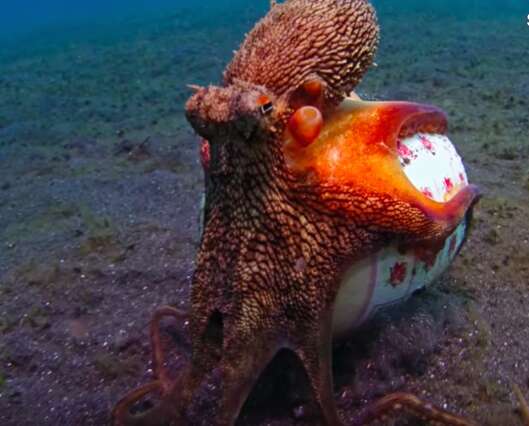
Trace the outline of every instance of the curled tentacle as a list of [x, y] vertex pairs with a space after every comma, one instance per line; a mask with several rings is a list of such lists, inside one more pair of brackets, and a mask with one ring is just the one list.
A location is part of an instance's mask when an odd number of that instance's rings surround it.
[[142, 399], [143, 397], [156, 391], [162, 391], [162, 385], [160, 381], [157, 380], [140, 387], [130, 392], [116, 404], [112, 412], [112, 422], [114, 426], [153, 426], [157, 423], [153, 423], [159, 418], [156, 407], [143, 413], [136, 414], [132, 414], [131, 411], [132, 406]]
[[426, 403], [413, 394], [401, 392], [395, 392], [380, 399], [366, 409], [355, 421], [355, 425], [366, 425], [378, 420], [383, 420], [388, 419], [397, 414], [402, 412], [406, 412], [414, 416], [422, 419], [433, 425], [440, 426], [476, 426], [476, 424], [468, 420], [435, 406], [430, 403]]
[[166, 317], [173, 317], [179, 320], [187, 317], [187, 313], [185, 312], [169, 306], [164, 306], [157, 309], [152, 317], [150, 325], [150, 336], [153, 354], [153, 367], [154, 375], [160, 383], [163, 391], [165, 393], [171, 388], [171, 381], [168, 376], [165, 366], [163, 351], [160, 334], [160, 321]]
[[165, 359], [161, 342], [160, 331], [160, 321], [166, 317], [173, 317], [180, 320], [187, 317], [187, 313], [169, 306], [163, 306], [155, 311], [150, 323], [150, 336], [153, 355], [153, 368], [155, 380], [132, 391], [120, 400], [115, 406], [112, 412], [112, 421], [114, 426], [149, 426], [164, 425], [169, 419], [174, 419], [174, 415], [168, 412], [163, 401], [158, 405], [144, 412], [136, 414], [131, 414], [131, 408], [145, 396], [152, 393], [157, 392], [163, 397], [167, 396], [176, 385], [176, 381], [172, 381], [169, 377], [165, 367]]
[[518, 410], [519, 408], [520, 415], [525, 426], [529, 426], [529, 405], [523, 395], [518, 385], [514, 384], [513, 387], [514, 392], [518, 400], [519, 406]]

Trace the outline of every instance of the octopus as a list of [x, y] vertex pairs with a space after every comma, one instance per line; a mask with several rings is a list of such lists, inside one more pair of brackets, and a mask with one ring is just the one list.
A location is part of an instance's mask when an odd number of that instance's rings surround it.
[[[288, 0], [283, 3], [272, 2], [270, 11], [250, 32], [224, 72], [221, 86], [193, 87], [194, 92], [186, 104], [186, 118], [203, 141], [201, 155], [205, 173], [205, 196], [203, 231], [192, 282], [189, 313], [165, 306], [155, 312], [150, 329], [155, 379], [124, 396], [113, 409], [114, 425], [213, 424], [222, 426], [233, 425], [260, 374], [281, 349], [293, 352], [304, 368], [323, 425], [342, 425], [334, 400], [332, 368], [333, 312], [345, 271], [353, 263], [391, 243], [434, 254], [464, 218], [468, 217], [480, 194], [474, 185], [464, 187], [449, 201], [442, 203], [433, 201], [407, 181], [397, 157], [399, 138], [418, 132], [445, 132], [447, 118], [437, 108], [409, 103], [359, 103], [352, 92], [373, 61], [380, 34], [374, 8], [365, 0]], [[377, 401], [358, 415], [357, 424], [367, 424], [404, 410], [435, 424], [470, 426], [471, 422], [427, 403], [412, 395], [398, 391]], [[167, 371], [160, 333], [160, 321], [167, 316], [188, 321], [191, 345], [191, 357], [174, 378]], [[150, 393], [158, 393], [159, 402], [144, 412], [133, 407]]]

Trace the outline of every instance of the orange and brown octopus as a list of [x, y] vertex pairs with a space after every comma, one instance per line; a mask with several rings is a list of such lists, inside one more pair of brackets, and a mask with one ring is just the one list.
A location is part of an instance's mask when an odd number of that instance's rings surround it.
[[[270, 11], [250, 32], [225, 71], [222, 86], [196, 87], [185, 108], [188, 121], [205, 141], [201, 152], [207, 178], [202, 237], [192, 283], [190, 312], [184, 313], [168, 306], [156, 311], [151, 326], [155, 380], [131, 392], [116, 404], [113, 413], [114, 425], [233, 425], [256, 380], [278, 351], [286, 348], [297, 355], [307, 373], [313, 395], [320, 410], [322, 425], [342, 425], [334, 400], [332, 371], [333, 311], [344, 273], [352, 264], [392, 243], [402, 247], [419, 247], [423, 253], [435, 253], [471, 211], [478, 197], [477, 188], [468, 184], [449, 201], [439, 204], [412, 186], [404, 175], [396, 155], [398, 138], [418, 132], [445, 133], [446, 117], [436, 108], [410, 104], [384, 104], [349, 109], [347, 99], [373, 60], [380, 34], [374, 10], [366, 0], [289, 0], [280, 4], [273, 2]], [[468, 425], [473, 423], [425, 403], [410, 394], [394, 393], [373, 404], [356, 422], [362, 424], [391, 415], [391, 411], [406, 410], [435, 424]], [[174, 380], [165, 369], [158, 324], [166, 316], [188, 319], [191, 338], [191, 358]], [[160, 402], [148, 411], [133, 414], [132, 406], [152, 391], [159, 394]]]

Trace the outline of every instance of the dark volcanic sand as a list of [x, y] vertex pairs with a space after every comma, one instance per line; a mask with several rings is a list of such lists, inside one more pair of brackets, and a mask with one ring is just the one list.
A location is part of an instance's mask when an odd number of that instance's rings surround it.
[[[151, 379], [147, 326], [152, 311], [161, 304], [186, 307], [195, 250], [198, 243], [198, 204], [203, 183], [195, 138], [183, 117], [183, 103], [189, 94], [184, 84], [214, 82], [256, 15], [251, 10], [248, 17], [232, 18], [228, 29], [221, 26], [229, 18], [220, 16], [214, 25], [178, 15], [122, 24], [123, 32], [106, 41], [104, 32], [99, 38], [56, 42], [49, 51], [44, 41], [28, 52], [4, 49], [0, 72], [0, 425], [107, 425], [110, 408], [128, 390]], [[366, 98], [417, 100], [440, 105], [450, 116], [450, 135], [465, 159], [471, 180], [480, 185], [486, 195], [476, 210], [473, 231], [460, 257], [436, 286], [415, 297], [402, 308], [380, 318], [337, 347], [335, 359], [336, 396], [342, 415], [349, 420], [368, 402], [395, 389], [411, 391], [439, 405], [472, 418], [484, 425], [519, 425], [511, 384], [517, 383], [529, 397], [529, 229], [527, 225], [529, 213], [529, 79], [528, 30], [520, 19], [490, 21], [388, 16], [382, 18], [382, 44], [376, 67], [367, 75], [358, 92]], [[307, 402], [307, 390], [294, 362], [286, 356], [270, 368], [245, 407], [238, 425], [319, 424]], [[177, 337], [181, 327], [168, 326], [175, 370], [188, 350], [186, 339]], [[409, 419], [398, 424], [417, 424]]]

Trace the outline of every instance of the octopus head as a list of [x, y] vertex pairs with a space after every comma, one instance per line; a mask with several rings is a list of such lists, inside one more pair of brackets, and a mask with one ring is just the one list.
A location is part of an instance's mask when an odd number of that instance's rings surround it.
[[187, 118], [196, 132], [211, 143], [230, 144], [241, 142], [248, 147], [254, 146], [274, 138], [283, 128], [285, 106], [284, 102], [264, 87], [250, 83], [239, 81], [225, 87], [211, 86], [196, 89], [196, 93], [188, 100], [186, 107]]
[[374, 10], [367, 0], [289, 0], [282, 3], [273, 2], [273, 7], [248, 35], [224, 72], [222, 85], [199, 88], [186, 104], [186, 112], [189, 122], [210, 147], [213, 167], [230, 168], [229, 164], [241, 166], [241, 159], [257, 160], [254, 155], [256, 148], [267, 157], [259, 156], [258, 163], [269, 162], [273, 168], [281, 164], [281, 145], [286, 129], [303, 147], [312, 144], [320, 133], [325, 121], [354, 88], [373, 61], [378, 42], [379, 30]]

